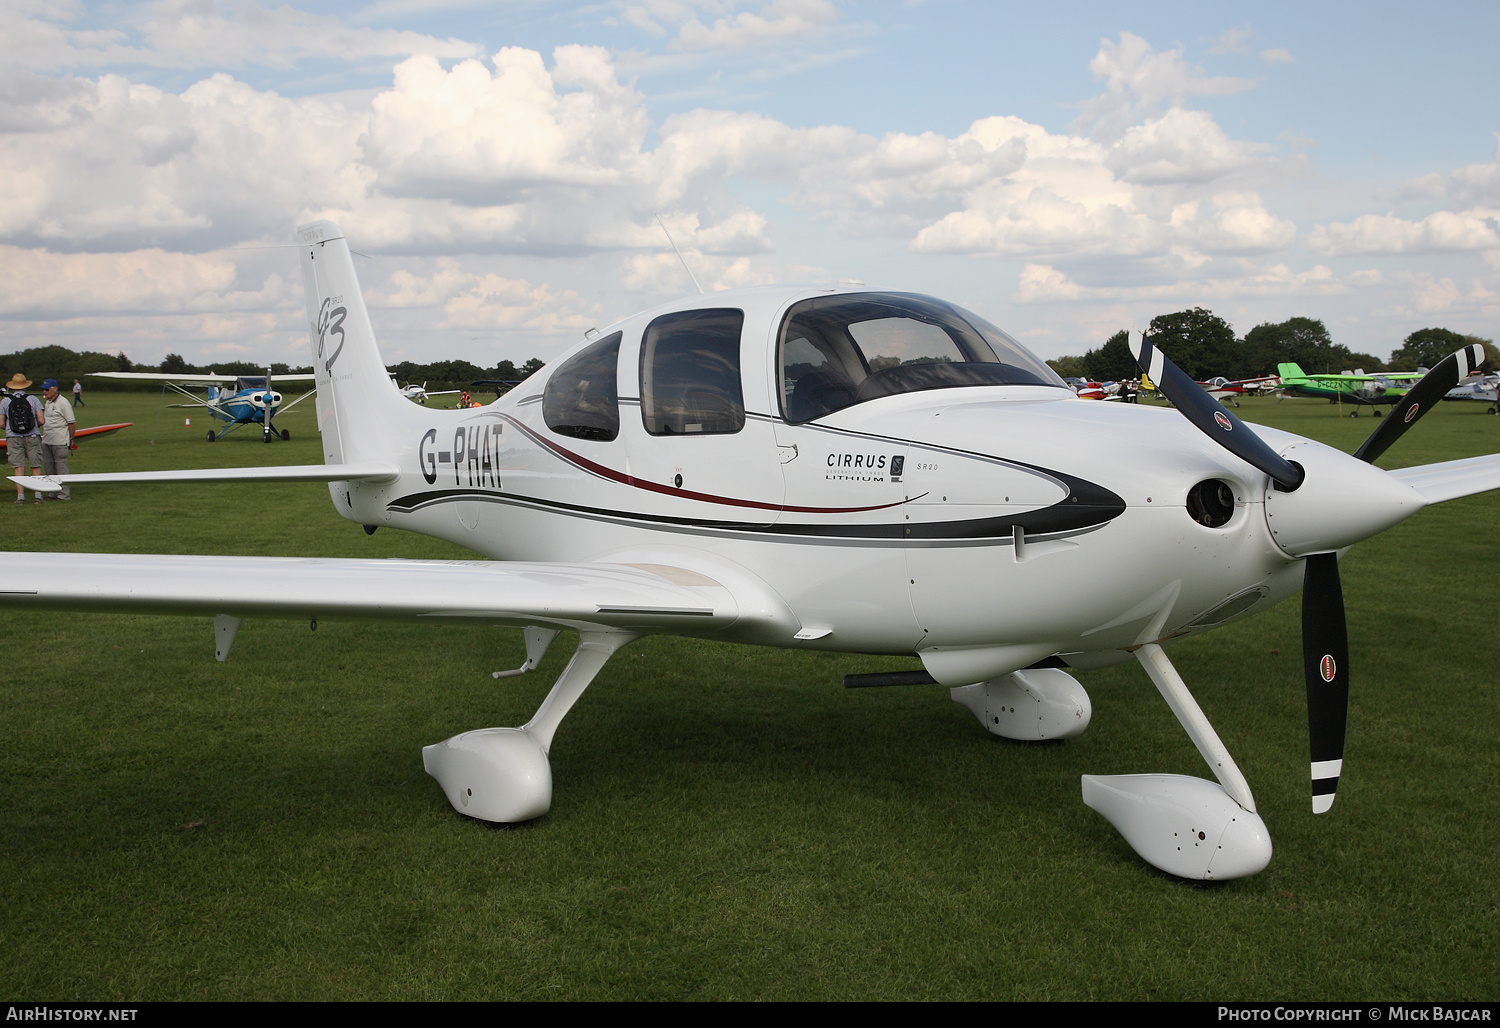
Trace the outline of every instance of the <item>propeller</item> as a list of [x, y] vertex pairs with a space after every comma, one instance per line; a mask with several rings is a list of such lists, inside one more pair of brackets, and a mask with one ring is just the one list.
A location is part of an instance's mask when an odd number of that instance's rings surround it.
[[1307, 702], [1312, 784], [1312, 812], [1325, 813], [1333, 803], [1340, 775], [1346, 730], [1349, 689], [1347, 626], [1336, 553], [1311, 554], [1305, 560], [1302, 618], [1303, 636], [1303, 660]]
[[[1313, 811], [1320, 814], [1332, 808], [1341, 771], [1346, 731], [1349, 687], [1347, 627], [1336, 553], [1331, 551], [1306, 554], [1303, 595], [1303, 662], [1307, 696]], [[1142, 334], [1139, 345], [1130, 343], [1133, 356], [1162, 392], [1191, 423], [1228, 450], [1269, 476], [1281, 491], [1293, 492], [1305, 482], [1304, 468], [1282, 457], [1174, 364]], [[1418, 381], [1352, 456], [1372, 463], [1440, 398], [1485, 359], [1483, 348], [1475, 343], [1451, 354]]]
[[1293, 492], [1302, 485], [1305, 475], [1301, 467], [1283, 458], [1171, 361], [1142, 334], [1138, 347], [1132, 340], [1130, 347], [1137, 361], [1157, 387], [1192, 424], [1229, 451], [1266, 474], [1284, 491]]
[[1472, 372], [1485, 358], [1484, 348], [1479, 344], [1471, 344], [1456, 351], [1441, 361], [1415, 385], [1406, 394], [1353, 454], [1357, 458], [1372, 463], [1383, 453], [1438, 400]]

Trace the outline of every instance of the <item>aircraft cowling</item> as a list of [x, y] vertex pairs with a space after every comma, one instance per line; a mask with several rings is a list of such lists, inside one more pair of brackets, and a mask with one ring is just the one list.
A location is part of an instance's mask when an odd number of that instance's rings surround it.
[[1384, 531], [1425, 507], [1427, 502], [1407, 485], [1377, 467], [1320, 443], [1301, 441], [1280, 449], [1281, 456], [1302, 466], [1308, 475], [1302, 486], [1293, 492], [1285, 492], [1268, 485], [1264, 497], [1266, 520], [1274, 543], [1292, 558], [1339, 550]]

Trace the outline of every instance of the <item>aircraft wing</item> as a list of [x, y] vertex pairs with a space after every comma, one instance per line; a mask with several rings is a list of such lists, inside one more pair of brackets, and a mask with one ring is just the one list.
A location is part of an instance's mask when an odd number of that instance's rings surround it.
[[25, 488], [47, 493], [60, 491], [63, 485], [102, 483], [159, 483], [246, 481], [308, 481], [319, 482], [342, 481], [394, 481], [400, 471], [395, 465], [383, 462], [273, 466], [239, 468], [191, 469], [157, 471], [74, 474], [52, 477], [10, 476], [11, 480]]
[[1411, 487], [1429, 503], [1437, 503], [1494, 489], [1500, 488], [1500, 453], [1446, 462], [1398, 469], [1389, 473]]
[[[76, 430], [74, 438], [78, 440], [91, 436], [109, 434], [133, 426], [133, 423], [119, 423]], [[0, 449], [6, 449], [5, 439], [0, 439]]]
[[564, 564], [487, 561], [46, 553], [5, 553], [6, 583], [0, 590], [0, 606], [91, 612], [145, 612], [180, 615], [344, 619], [466, 618], [519, 627], [534, 625], [585, 630], [609, 629], [678, 634], [712, 634], [743, 622], [795, 633], [798, 627], [784, 607], [752, 594], [739, 596], [727, 586], [697, 571], [659, 564]]

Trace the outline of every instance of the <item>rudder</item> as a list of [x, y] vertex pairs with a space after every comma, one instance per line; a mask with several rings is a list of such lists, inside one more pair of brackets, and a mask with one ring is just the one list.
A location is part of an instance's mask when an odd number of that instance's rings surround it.
[[317, 413], [326, 464], [349, 463], [375, 458], [390, 425], [390, 413], [402, 401], [382, 361], [355, 272], [351, 254], [340, 227], [330, 221], [319, 221], [297, 228], [313, 362], [317, 388]]

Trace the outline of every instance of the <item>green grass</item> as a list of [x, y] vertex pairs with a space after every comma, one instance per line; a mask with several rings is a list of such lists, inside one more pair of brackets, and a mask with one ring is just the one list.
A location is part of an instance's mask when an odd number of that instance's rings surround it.
[[[557, 734], [554, 810], [527, 826], [491, 827], [457, 816], [421, 768], [419, 747], [472, 727], [525, 721], [570, 652], [563, 638], [539, 673], [496, 683], [487, 672], [522, 662], [519, 632], [468, 627], [246, 621], [228, 664], [215, 663], [208, 619], [3, 614], [10, 659], [0, 760], [0, 993], [16, 998], [217, 999], [1001, 998], [1006, 999], [1493, 999], [1500, 995], [1500, 813], [1494, 637], [1500, 594], [1495, 494], [1437, 506], [1352, 551], [1344, 563], [1354, 683], [1345, 777], [1333, 812], [1315, 819], [1309, 810], [1297, 601], [1174, 647], [1172, 657], [1250, 780], [1277, 851], [1262, 875], [1206, 887], [1153, 872], [1079, 796], [1080, 773], [1204, 772], [1200, 758], [1137, 666], [1080, 675], [1095, 704], [1093, 727], [1069, 744], [1020, 745], [992, 738], [939, 687], [843, 691], [840, 675], [911, 662], [744, 648], [669, 638], [642, 639], [611, 661]], [[464, 556], [448, 544], [387, 530], [370, 537], [330, 512], [324, 486], [79, 487], [71, 504], [0, 508], [4, 549], [343, 555]], [[156, 398], [93, 393], [84, 424], [134, 419], [138, 428], [80, 445], [74, 471], [319, 460], [310, 415], [287, 418], [293, 441], [266, 447], [248, 432], [211, 446], [170, 411], [150, 444]], [[1440, 406], [1385, 456], [1390, 466], [1500, 451], [1500, 421], [1477, 404]], [[1239, 413], [1352, 450], [1376, 422], [1342, 418], [1320, 401], [1246, 402]]]

